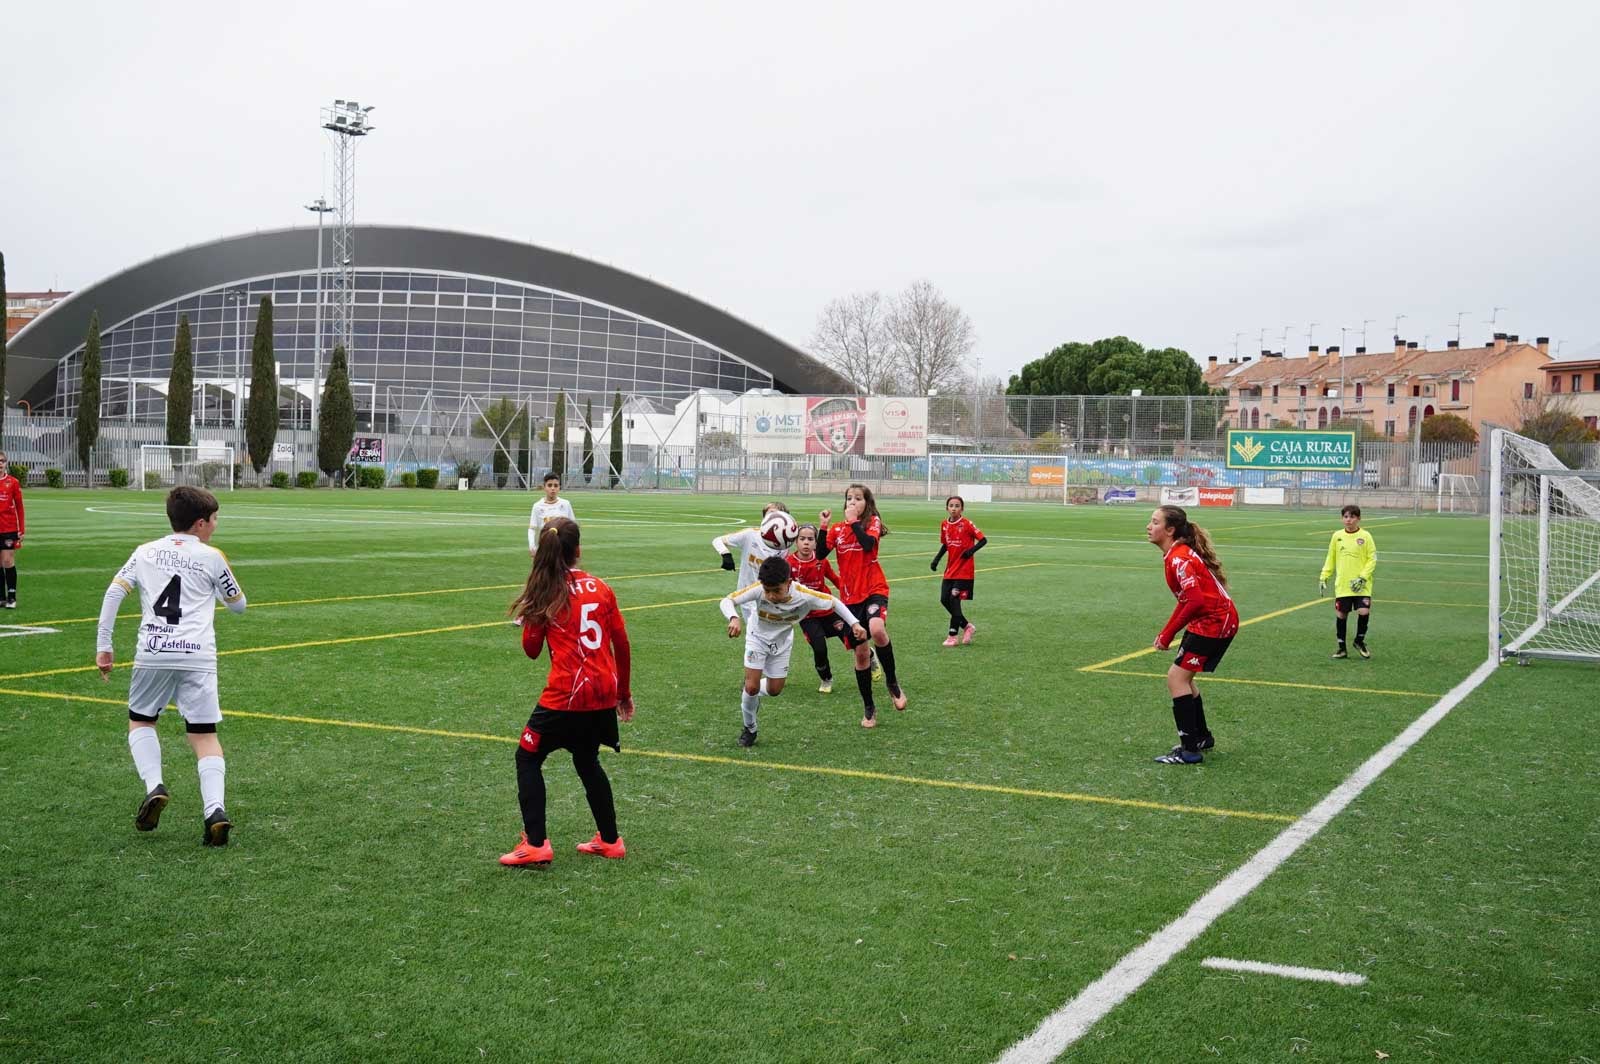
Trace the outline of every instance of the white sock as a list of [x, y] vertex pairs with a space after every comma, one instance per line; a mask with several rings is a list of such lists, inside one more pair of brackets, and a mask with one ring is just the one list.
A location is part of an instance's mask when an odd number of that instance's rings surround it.
[[778, 693], [770, 689], [769, 685], [772, 678], [763, 676], [761, 681], [760, 688], [761, 694], [768, 697], [777, 697]]
[[752, 732], [757, 731], [757, 718], [761, 696], [741, 692], [741, 707], [744, 726]]
[[224, 806], [225, 762], [223, 756], [208, 756], [198, 759], [197, 763], [203, 807], [203, 815], [208, 817], [216, 810]]
[[129, 731], [128, 738], [129, 746], [137, 772], [144, 783], [147, 793], [163, 782], [160, 745], [155, 727], [138, 727]]

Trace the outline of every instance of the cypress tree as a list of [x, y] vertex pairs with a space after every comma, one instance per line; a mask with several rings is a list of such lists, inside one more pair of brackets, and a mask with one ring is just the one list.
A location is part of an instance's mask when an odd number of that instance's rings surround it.
[[101, 344], [98, 311], [94, 310], [91, 315], [82, 358], [78, 412], [75, 424], [78, 456], [84, 468], [86, 487], [92, 487], [92, 460], [99, 433], [99, 411], [101, 395]]
[[[5, 327], [0, 327], [0, 438], [3, 438], [5, 407], [6, 355], [6, 331]], [[4, 306], [6, 302], [6, 288], [4, 258], [4, 254], [0, 251], [0, 306]]]
[[582, 467], [585, 484], [592, 483], [592, 479], [594, 464], [594, 448], [591, 428], [592, 424], [592, 399], [586, 399], [585, 414], [585, 422], [583, 438]]
[[278, 387], [274, 357], [273, 326], [273, 306], [270, 296], [263, 296], [259, 308], [252, 345], [251, 391], [246, 410], [246, 443], [251, 466], [256, 472], [259, 485], [263, 471], [271, 461], [279, 424]]
[[191, 429], [193, 386], [193, 361], [191, 331], [187, 315], [182, 313], [179, 319], [174, 345], [168, 385], [166, 443], [171, 446], [188, 446], [191, 441]]
[[319, 412], [318, 466], [336, 484], [347, 462], [355, 431], [355, 407], [349, 380], [346, 352], [343, 345], [335, 346]]
[[615, 392], [610, 429], [610, 462], [609, 487], [615, 488], [621, 477], [624, 459], [623, 446], [623, 422], [622, 417], [623, 405], [620, 390]]
[[560, 391], [557, 397], [551, 434], [551, 470], [556, 476], [564, 479], [566, 456], [566, 397], [564, 391]]

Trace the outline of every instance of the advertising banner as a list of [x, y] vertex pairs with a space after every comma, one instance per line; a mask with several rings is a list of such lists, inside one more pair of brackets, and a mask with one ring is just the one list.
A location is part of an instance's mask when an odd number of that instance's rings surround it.
[[1085, 486], [1075, 486], [1067, 488], [1067, 498], [1069, 503], [1073, 505], [1091, 505], [1100, 503], [1100, 494], [1096, 488]]
[[1214, 488], [1204, 487], [1197, 489], [1199, 505], [1203, 507], [1230, 507], [1234, 505], [1236, 488]]
[[351, 463], [362, 465], [381, 465], [384, 461], [384, 441], [382, 437], [354, 437], [348, 457]]
[[1225, 462], [1230, 469], [1257, 469], [1351, 471], [1355, 468], [1355, 433], [1347, 431], [1254, 431], [1229, 430]]
[[806, 454], [841, 455], [860, 455], [864, 453], [866, 410], [866, 398], [837, 397], [804, 397], [806, 417], [804, 446]]
[[1243, 487], [1240, 501], [1245, 504], [1254, 505], [1281, 505], [1285, 504], [1286, 494], [1285, 489], [1281, 487]]
[[868, 397], [866, 409], [865, 454], [870, 455], [907, 456], [921, 457], [927, 454], [928, 399], [924, 398]]
[[1058, 487], [1062, 485], [1065, 477], [1065, 466], [1046, 466], [1034, 465], [1029, 467], [1029, 484], [1033, 486], [1053, 486]]
[[1107, 504], [1135, 503], [1139, 500], [1137, 490], [1133, 488], [1118, 488], [1112, 487], [1105, 490], [1101, 501]]
[[289, 443], [275, 442], [273, 449], [272, 461], [277, 462], [293, 462], [295, 457], [293, 444]]
[[1160, 499], [1162, 505], [1166, 505], [1186, 507], [1200, 505], [1200, 488], [1172, 488], [1168, 487], [1161, 490]]
[[753, 453], [768, 454], [806, 454], [806, 398], [798, 396], [764, 396], [746, 400], [744, 411], [746, 449]]

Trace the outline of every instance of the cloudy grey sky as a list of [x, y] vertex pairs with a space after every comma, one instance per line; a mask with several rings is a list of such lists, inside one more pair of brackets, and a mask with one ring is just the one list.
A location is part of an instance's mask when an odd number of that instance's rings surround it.
[[662, 280], [804, 346], [823, 303], [846, 292], [931, 280], [975, 320], [984, 375], [1012, 372], [1061, 341], [1119, 334], [1204, 355], [1254, 351], [1260, 330], [1302, 352], [1309, 321], [1324, 346], [1369, 318], [1371, 346], [1386, 344], [1396, 314], [1406, 337], [1442, 345], [1465, 309], [1464, 339], [1482, 340], [1495, 304], [1502, 331], [1555, 336], [1567, 358], [1599, 343], [1600, 3], [1253, 3], [818, 3], [795, 5], [612, 2], [603, 4], [88, 3], [72, 0], [6, 20], [0, 91], [6, 110], [0, 237], [11, 288], [78, 287], [186, 243], [312, 221], [300, 207], [328, 186], [331, 157], [318, 110], [337, 96], [374, 104], [377, 130], [358, 151], [358, 220], [458, 228], [569, 250]]

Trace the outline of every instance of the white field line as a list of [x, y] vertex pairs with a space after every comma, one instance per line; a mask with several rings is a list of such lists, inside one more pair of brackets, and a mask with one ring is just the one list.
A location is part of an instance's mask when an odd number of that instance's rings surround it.
[[1491, 658], [1482, 664], [1356, 770], [1310, 810], [1190, 906], [1189, 910], [1154, 934], [1039, 1024], [1033, 1033], [1011, 1046], [999, 1059], [1002, 1064], [1041, 1064], [1055, 1059], [1258, 886], [1312, 838], [1495, 671], [1498, 663]]
[[21, 625], [0, 625], [0, 638], [19, 637], [47, 634], [59, 634], [59, 629], [53, 627]]
[[1219, 970], [1279, 976], [1303, 980], [1327, 982], [1348, 986], [1360, 986], [1367, 981], [1365, 976], [1355, 973], [1278, 964], [1213, 957], [1207, 957], [1200, 962], [1202, 967]]
[[[252, 521], [314, 525], [353, 525], [369, 527], [440, 527], [461, 529], [464, 524], [459, 520], [429, 521], [416, 518], [438, 515], [428, 511], [420, 511], [412, 517], [395, 516], [391, 519], [379, 518], [341, 518], [314, 516], [303, 517], [241, 513], [232, 508], [225, 508], [220, 515], [222, 524], [241, 521]], [[638, 520], [629, 518], [611, 518], [596, 516], [583, 518], [583, 524], [630, 525], [648, 525], [656, 527], [725, 528], [725, 523]], [[155, 513], [104, 507], [84, 507], [87, 512], [108, 516], [131, 517], [154, 521], [163, 516]], [[493, 519], [479, 523], [479, 527], [489, 528], [515, 524], [526, 525], [526, 518], [513, 514], [476, 515]]]

